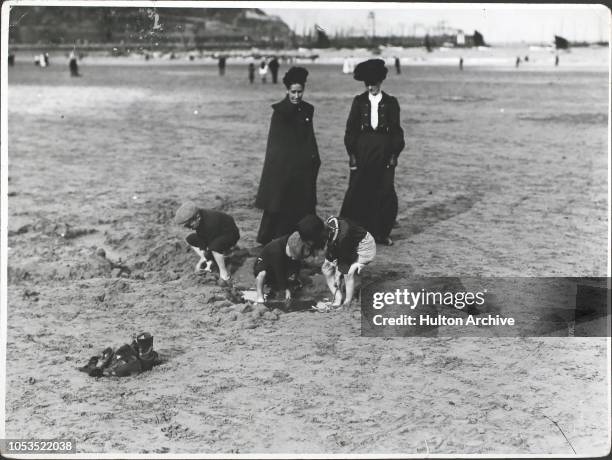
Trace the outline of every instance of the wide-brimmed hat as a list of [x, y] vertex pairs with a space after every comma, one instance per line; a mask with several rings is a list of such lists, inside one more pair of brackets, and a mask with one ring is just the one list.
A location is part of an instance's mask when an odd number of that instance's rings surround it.
[[174, 220], [177, 225], [183, 225], [189, 221], [195, 216], [198, 211], [198, 207], [191, 201], [187, 201], [180, 206], [176, 213]]
[[385, 61], [381, 59], [370, 59], [360, 63], [355, 67], [353, 77], [354, 75], [354, 80], [375, 83], [383, 81], [386, 77], [388, 70], [385, 65]]
[[308, 74], [307, 68], [299, 67], [291, 67], [286, 73], [282, 80], [285, 86], [288, 88], [295, 83], [299, 84], [303, 86], [305, 85]]

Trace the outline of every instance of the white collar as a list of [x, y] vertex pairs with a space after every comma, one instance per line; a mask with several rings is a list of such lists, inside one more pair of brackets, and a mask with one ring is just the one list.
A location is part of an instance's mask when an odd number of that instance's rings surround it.
[[371, 103], [376, 103], [376, 104], [380, 103], [380, 102], [382, 98], [382, 91], [375, 96], [373, 96], [369, 93], [368, 92], [368, 97]]

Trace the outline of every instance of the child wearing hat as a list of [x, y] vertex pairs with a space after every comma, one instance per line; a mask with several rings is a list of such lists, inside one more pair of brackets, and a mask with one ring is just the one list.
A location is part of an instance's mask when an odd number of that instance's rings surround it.
[[[199, 208], [192, 201], [187, 201], [176, 211], [175, 223], [196, 231], [186, 236], [186, 241], [200, 257], [195, 269], [196, 273], [203, 270], [210, 271], [211, 262], [207, 256], [211, 253], [219, 269], [220, 280], [228, 281], [230, 276], [226, 267], [224, 254], [237, 243], [240, 237], [239, 231], [232, 217], [224, 212]], [[207, 263], [206, 267], [202, 268], [203, 263]]]
[[280, 291], [285, 291], [285, 300], [290, 300], [292, 295], [289, 285], [290, 278], [298, 276], [301, 265], [301, 261], [314, 254], [320, 242], [324, 227], [323, 222], [315, 215], [307, 215], [298, 222], [296, 232], [274, 239], [265, 245], [260, 255], [256, 260], [254, 266], [254, 276], [256, 277], [257, 303], [264, 303], [264, 287], [267, 285]]
[[[322, 268], [327, 284], [334, 297], [332, 307], [340, 307], [344, 293], [344, 306], [349, 306], [353, 298], [355, 283], [355, 274], [360, 274], [363, 267], [374, 259], [376, 254], [376, 244], [372, 235], [363, 228], [348, 219], [339, 217], [329, 217], [325, 224], [327, 235], [327, 243], [325, 259]], [[314, 308], [320, 311], [328, 311], [330, 308]], [[343, 285], [344, 283], [346, 292], [343, 293]]]

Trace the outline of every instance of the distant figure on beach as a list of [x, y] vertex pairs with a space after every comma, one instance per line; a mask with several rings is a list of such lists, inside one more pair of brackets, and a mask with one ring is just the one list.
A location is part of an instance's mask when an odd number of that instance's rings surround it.
[[517, 57], [515, 63], [515, 67], [518, 68], [520, 64], [521, 60], [521, 58], [519, 57]]
[[255, 67], [254, 63], [250, 62], [248, 66], [248, 77], [250, 84], [253, 84], [254, 83], [255, 73]]
[[283, 100], [272, 105], [273, 110], [262, 173], [255, 204], [263, 213], [256, 241], [264, 245], [272, 240], [295, 230], [295, 226], [305, 215], [314, 214], [317, 201], [316, 184], [319, 168], [321, 163], [313, 126], [314, 106], [302, 100], [308, 72], [304, 67], [290, 67], [283, 79], [287, 94]]
[[390, 233], [397, 217], [398, 201], [394, 186], [394, 178], [398, 157], [405, 145], [403, 131], [400, 125], [400, 108], [397, 99], [381, 91], [381, 85], [387, 74], [387, 69], [382, 59], [370, 59], [357, 65], [354, 72], [354, 79], [365, 83], [366, 91], [354, 98], [347, 121], [344, 142], [349, 158], [350, 177], [348, 189], [345, 195], [340, 216], [351, 220], [363, 227], [381, 244], [392, 245]]
[[460, 57], [459, 62], [459, 70], [463, 70], [463, 59], [464, 58]]
[[77, 56], [74, 50], [70, 52], [69, 59], [69, 68], [71, 77], [78, 77], [80, 76], [78, 68]]
[[396, 57], [395, 56], [394, 61], [396, 72], [398, 75], [401, 74], [401, 65], [399, 57]]
[[224, 56], [220, 56], [218, 59], [218, 64], [219, 74], [220, 76], [224, 76], [225, 75], [226, 61], [226, 57]]
[[41, 55], [36, 55], [34, 58], [34, 62], [36, 66], [41, 66], [39, 67], [44, 68], [48, 66], [49, 59], [48, 58], [48, 54], [46, 58], [45, 54], [39, 54]]
[[555, 57], [555, 66], [558, 66], [559, 64], [559, 57], [557, 54]]
[[46, 67], [50, 65], [49, 59], [49, 55], [46, 51], [43, 55], [44, 66]]
[[343, 66], [342, 70], [344, 74], [349, 74], [353, 73], [354, 69], [354, 64], [352, 55], [348, 57], [343, 60]]
[[261, 60], [263, 61], [261, 62], [258, 70], [260, 78], [261, 78], [261, 82], [265, 84], [266, 82], [267, 75], [268, 71], [268, 66], [265, 60]]
[[319, 245], [324, 226], [322, 221], [315, 215], [306, 215], [298, 222], [294, 231], [274, 239], [266, 244], [254, 264], [253, 271], [256, 281], [257, 303], [264, 303], [266, 299], [264, 293], [265, 286], [269, 286], [272, 292], [284, 293], [284, 301], [290, 301], [293, 295], [292, 288], [300, 288], [299, 273], [301, 266], [301, 261], [315, 254], [316, 249]]
[[278, 73], [280, 65], [278, 60], [274, 55], [270, 61], [268, 65], [268, 66], [270, 70], [272, 79], [272, 83], [276, 84], [277, 82]]
[[218, 211], [199, 208], [192, 201], [187, 201], [178, 208], [175, 217], [175, 223], [195, 231], [186, 237], [186, 241], [190, 246], [200, 257], [195, 269], [196, 274], [205, 271], [211, 271], [213, 258], [219, 269], [219, 276], [222, 281], [229, 281], [230, 276], [225, 264], [225, 254], [238, 242], [240, 235], [233, 218], [228, 214]]
[[325, 259], [322, 266], [322, 271], [333, 297], [331, 305], [324, 304], [313, 308], [321, 312], [327, 312], [343, 305], [350, 306], [354, 293], [356, 275], [360, 274], [362, 269], [376, 257], [376, 244], [374, 238], [362, 227], [347, 219], [335, 217], [329, 217], [325, 223], [326, 237], [326, 248]]
[[350, 73], [349, 68], [349, 60], [347, 56], [345, 59], [344, 57], [342, 71], [344, 74], [348, 74]]
[[10, 51], [8, 55], [8, 65], [10, 66], [14, 66], [15, 62], [15, 56], [14, 52]]
[[529, 62], [529, 57], [527, 54], [524, 58], [525, 63], [526, 62]]

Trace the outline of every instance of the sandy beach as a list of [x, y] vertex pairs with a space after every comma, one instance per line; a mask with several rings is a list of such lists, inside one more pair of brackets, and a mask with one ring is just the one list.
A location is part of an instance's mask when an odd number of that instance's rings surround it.
[[[263, 311], [240, 299], [240, 291], [253, 288], [252, 267], [261, 212], [253, 204], [264, 156], [272, 104], [285, 96], [283, 85], [248, 83], [246, 65], [229, 63], [224, 79], [212, 65], [126, 65], [120, 58], [104, 65], [81, 65], [82, 78], [70, 78], [67, 65], [57, 63], [44, 70], [22, 61], [9, 69], [8, 116], [8, 280], [5, 438], [72, 438], [79, 453], [328, 454], [463, 454], [604, 455], [609, 447], [609, 339], [569, 337], [361, 338], [359, 308], [331, 313]], [[395, 175], [400, 207], [394, 247], [381, 247], [364, 280], [383, 280], [391, 276], [608, 276], [608, 49], [591, 58], [570, 57], [593, 66], [493, 66], [405, 65], [400, 76], [390, 72], [383, 89], [398, 98], [407, 143]], [[342, 136], [351, 101], [363, 88], [336, 65], [307, 64], [310, 74], [304, 99], [315, 106], [314, 125], [322, 161], [318, 182], [318, 214], [323, 217], [338, 213], [348, 181], [348, 164]], [[235, 288], [217, 287], [214, 278], [192, 274], [197, 258], [184, 241], [185, 231], [171, 222], [176, 209], [185, 199], [232, 214], [242, 234], [230, 262]], [[107, 346], [120, 346], [142, 330], [151, 332], [164, 364], [135, 377], [94, 379], [76, 369]], [[320, 254], [305, 267], [303, 298], [326, 297]]]

